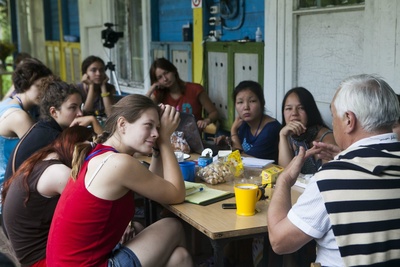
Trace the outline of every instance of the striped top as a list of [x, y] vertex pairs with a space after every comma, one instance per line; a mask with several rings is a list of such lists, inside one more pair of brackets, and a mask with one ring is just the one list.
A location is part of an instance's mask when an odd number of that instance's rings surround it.
[[400, 266], [400, 142], [389, 143], [371, 144], [363, 146], [349, 148], [334, 160], [324, 165], [314, 177], [324, 200], [325, 204], [340, 253], [346, 266]]

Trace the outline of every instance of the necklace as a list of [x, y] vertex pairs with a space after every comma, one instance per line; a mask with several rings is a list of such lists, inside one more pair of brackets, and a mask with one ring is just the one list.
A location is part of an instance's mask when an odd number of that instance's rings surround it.
[[20, 98], [20, 96], [19, 98], [16, 94], [14, 97], [13, 95], [13, 99], [15, 97], [19, 103], [20, 107], [23, 109], [24, 109], [22, 101]]
[[263, 116], [262, 115], [256, 131], [254, 135], [256, 138], [257, 136], [257, 134], [260, 128], [261, 124], [263, 120]]
[[[250, 145], [254, 143], [257, 139], [258, 137], [257, 133], [258, 135], [259, 130], [263, 120], [263, 116], [262, 116], [259, 123], [256, 131], [252, 138], [251, 139], [251, 135], [249, 135], [248, 138], [249, 136], [249, 140], [248, 142]], [[251, 134], [251, 130], [250, 129], [250, 134]]]

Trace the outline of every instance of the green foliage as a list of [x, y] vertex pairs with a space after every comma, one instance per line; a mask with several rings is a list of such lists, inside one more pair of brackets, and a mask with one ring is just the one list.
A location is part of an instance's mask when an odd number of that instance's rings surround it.
[[[0, 4], [0, 39], [4, 41], [0, 41], [0, 68], [4, 67], [6, 72], [12, 72], [12, 66], [5, 66], [6, 62], [12, 64], [13, 60], [11, 56], [15, 50], [15, 46], [8, 40], [11, 40], [11, 31], [10, 22], [8, 14], [9, 0], [3, 0]], [[8, 75], [2, 75], [2, 87], [1, 85], [3, 96], [7, 92], [11, 85], [12, 84], [11, 79], [11, 75], [7, 74]]]
[[1, 1], [3, 4], [0, 3], [0, 39], [6, 40], [10, 40], [11, 39], [10, 20], [9, 22], [8, 9], [9, 1], [7, 0], [3, 1]]
[[6, 41], [0, 41], [0, 61], [5, 62], [7, 58], [8, 57], [15, 51], [15, 47], [14, 44], [11, 43]]
[[[11, 79], [11, 75], [3, 75], [2, 78], [2, 91], [3, 91], [1, 95], [2, 96], [4, 96], [7, 92], [10, 87], [11, 87], [12, 83]], [[1, 97], [0, 100], [1, 102]]]

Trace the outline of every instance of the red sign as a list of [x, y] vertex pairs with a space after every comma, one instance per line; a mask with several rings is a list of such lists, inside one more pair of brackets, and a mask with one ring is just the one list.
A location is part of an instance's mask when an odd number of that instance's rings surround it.
[[202, 0], [192, 0], [192, 8], [198, 8], [202, 7]]

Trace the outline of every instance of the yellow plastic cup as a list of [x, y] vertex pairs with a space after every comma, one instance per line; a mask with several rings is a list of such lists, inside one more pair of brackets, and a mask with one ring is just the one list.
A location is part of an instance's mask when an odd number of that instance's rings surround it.
[[255, 214], [255, 209], [256, 203], [261, 197], [262, 193], [258, 186], [254, 184], [244, 183], [240, 183], [242, 184], [235, 184], [234, 188], [236, 201], [237, 210], [236, 214], [243, 216], [251, 216]]

